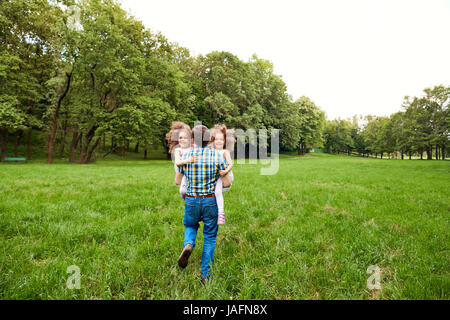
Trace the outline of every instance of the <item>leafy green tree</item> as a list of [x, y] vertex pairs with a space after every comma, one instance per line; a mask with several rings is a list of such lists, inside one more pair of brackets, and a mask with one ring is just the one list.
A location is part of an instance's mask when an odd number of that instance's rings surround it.
[[2, 95], [0, 98], [0, 159], [8, 156], [8, 149], [7, 144], [8, 140], [8, 132], [19, 130], [24, 128], [25, 119], [25, 115], [21, 113], [19, 108], [17, 108], [18, 102], [15, 98], [7, 95]]
[[449, 115], [450, 93], [450, 86], [446, 87], [442, 85], [433, 87], [433, 89], [427, 88], [424, 90], [427, 107], [425, 108], [430, 115], [430, 123], [432, 130], [430, 140], [431, 144], [435, 146], [435, 155], [436, 161], [439, 157], [439, 152], [441, 149], [443, 158], [445, 160], [445, 151], [449, 144], [449, 137], [450, 119]]
[[411, 135], [411, 142], [415, 150], [420, 154], [421, 160], [424, 151], [426, 151], [428, 159], [432, 160], [431, 159], [431, 143], [432, 135], [431, 118], [431, 114], [427, 111], [426, 104], [426, 99], [422, 98], [414, 97], [410, 102], [407, 98], [406, 105], [406, 109], [405, 113], [408, 120], [408, 124], [409, 128], [408, 130]]
[[328, 153], [336, 153], [345, 152], [350, 155], [355, 147], [355, 143], [352, 137], [352, 132], [355, 128], [355, 124], [349, 120], [336, 119], [331, 121], [327, 121], [325, 126], [324, 133], [324, 144], [325, 148]]
[[28, 128], [28, 157], [31, 157], [30, 146], [31, 128], [43, 126], [41, 120], [45, 107], [45, 83], [49, 78], [49, 71], [53, 61], [49, 47], [52, 28], [57, 13], [46, 0], [19, 0], [15, 1], [0, 1], [0, 77], [1, 81], [0, 92], [2, 103], [2, 108], [7, 108], [9, 112], [1, 112], [4, 116], [8, 113], [8, 118], [12, 121], [11, 115], [15, 114], [16, 121], [20, 121], [20, 126], [9, 123], [8, 127], [4, 126], [0, 128], [2, 139], [6, 147], [8, 132], [16, 134], [15, 153], [17, 153], [17, 145], [23, 134], [24, 130]]
[[[358, 117], [354, 115], [353, 120], [353, 124], [350, 130], [350, 135], [353, 142], [353, 148], [360, 154], [364, 157], [364, 155], [368, 152], [365, 140], [363, 134], [362, 135], [363, 129], [358, 124]], [[362, 120], [362, 117], [360, 117], [360, 120]]]
[[[60, 108], [69, 117], [74, 131], [70, 151], [70, 161], [74, 159], [74, 150], [80, 142], [79, 163], [89, 162], [104, 135], [116, 135], [115, 143], [120, 145], [122, 150], [133, 140], [146, 148], [151, 141], [162, 140], [163, 134], [177, 114], [187, 109], [190, 88], [182, 81], [182, 74], [176, 65], [170, 63], [172, 51], [170, 46], [160, 34], [151, 34], [142, 24], [131, 17], [114, 1], [86, 0], [80, 2], [82, 30], [74, 33], [78, 38], [66, 45], [64, 53], [70, 52], [74, 58], [71, 64], [70, 78], [72, 82], [67, 89], [67, 97]], [[66, 56], [64, 61], [71, 61]], [[146, 123], [141, 123], [144, 118]]]
[[381, 154], [381, 158], [383, 158], [383, 152], [387, 152], [389, 157], [392, 152], [394, 152], [395, 146], [395, 140], [393, 134], [393, 128], [392, 121], [387, 117], [380, 117], [376, 120], [380, 122], [379, 126], [379, 130], [376, 142], [377, 147]]
[[298, 144], [297, 143], [298, 154], [303, 154], [310, 148], [316, 146], [321, 147], [323, 143], [322, 133], [325, 120], [325, 116], [323, 112], [307, 97], [303, 96], [297, 100], [294, 103], [297, 108], [298, 115], [300, 119], [300, 130]]
[[392, 126], [391, 130], [394, 147], [394, 150], [401, 152], [401, 159], [404, 160], [404, 154], [408, 152], [411, 160], [411, 146], [407, 132], [406, 125], [407, 127], [407, 121], [404, 112], [398, 112], [390, 115], [390, 121]]

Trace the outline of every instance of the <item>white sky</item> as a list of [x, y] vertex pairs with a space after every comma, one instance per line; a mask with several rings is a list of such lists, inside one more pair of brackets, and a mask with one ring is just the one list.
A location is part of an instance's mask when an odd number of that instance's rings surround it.
[[161, 31], [169, 40], [189, 49], [192, 55], [205, 54], [214, 51], [229, 51], [244, 61], [248, 61], [253, 53], [273, 63], [275, 73], [281, 76], [294, 100], [304, 95], [312, 99], [327, 115], [328, 119], [351, 117], [355, 114], [388, 115], [401, 109], [404, 95], [419, 96], [424, 88], [440, 84], [450, 85], [450, 0], [354, 0], [291, 0], [218, 0], [120, 0], [122, 7], [144, 23], [151, 31]]

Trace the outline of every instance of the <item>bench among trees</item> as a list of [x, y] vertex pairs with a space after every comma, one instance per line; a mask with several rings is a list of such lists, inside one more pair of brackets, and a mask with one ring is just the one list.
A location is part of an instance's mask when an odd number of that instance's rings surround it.
[[11, 157], [7, 157], [3, 159], [6, 162], [26, 162], [27, 158], [17, 158]]

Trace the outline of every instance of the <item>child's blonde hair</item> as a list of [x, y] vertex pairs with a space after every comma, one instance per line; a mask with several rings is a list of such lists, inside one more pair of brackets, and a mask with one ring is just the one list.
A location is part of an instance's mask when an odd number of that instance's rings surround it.
[[169, 147], [169, 153], [173, 153], [175, 146], [179, 144], [179, 135], [181, 131], [185, 130], [188, 134], [188, 138], [191, 139], [191, 130], [189, 126], [183, 122], [179, 121], [174, 121], [171, 126], [171, 130], [166, 134], [166, 139], [168, 143]]

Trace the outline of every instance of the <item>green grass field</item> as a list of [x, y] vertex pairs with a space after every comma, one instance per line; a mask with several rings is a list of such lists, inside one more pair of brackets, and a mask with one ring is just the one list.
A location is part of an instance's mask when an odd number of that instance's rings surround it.
[[[91, 165], [59, 163], [47, 165], [40, 161], [23, 164], [0, 164], [0, 299], [450, 299], [450, 269], [449, 202], [450, 161], [385, 160], [314, 154], [303, 157], [282, 155], [278, 175], [264, 176], [259, 174], [260, 165], [234, 165], [235, 181], [231, 190], [225, 195], [226, 225], [219, 228], [212, 280], [205, 287], [199, 282], [201, 251], [203, 239], [201, 232], [187, 269], [177, 267], [177, 258], [182, 249], [184, 205], [173, 182], [174, 174], [172, 163], [164, 160], [100, 161]], [[371, 264], [381, 268], [381, 290], [369, 290], [366, 283], [370, 275], [366, 271]], [[81, 271], [81, 288], [71, 290], [65, 285], [68, 278], [67, 267], [77, 265]]]

